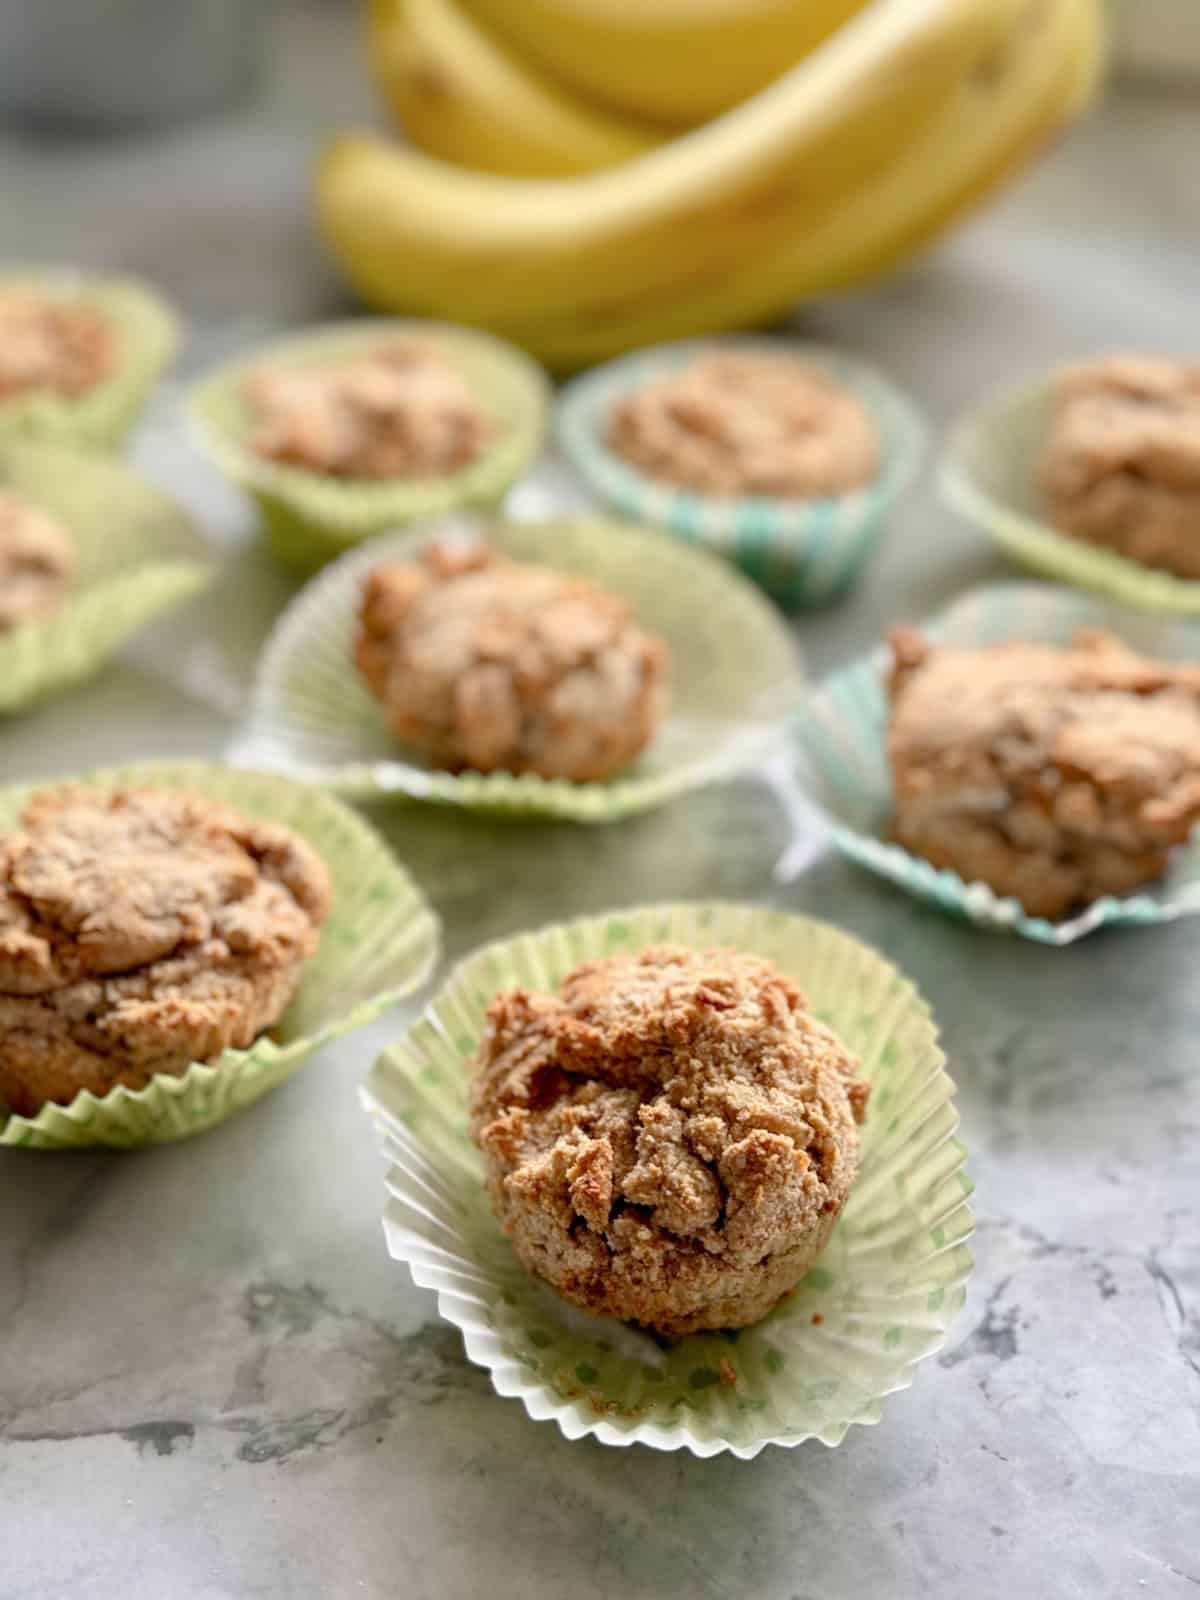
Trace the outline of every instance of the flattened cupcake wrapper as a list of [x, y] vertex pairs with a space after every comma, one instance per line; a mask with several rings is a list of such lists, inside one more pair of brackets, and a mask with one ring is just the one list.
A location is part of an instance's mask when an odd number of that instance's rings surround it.
[[[374, 1019], [397, 1000], [421, 986], [435, 965], [439, 942], [437, 920], [411, 878], [368, 824], [331, 796], [276, 777], [234, 770], [213, 763], [152, 761], [85, 774], [76, 781], [107, 787], [130, 785], [190, 790], [229, 804], [243, 813], [289, 826], [315, 846], [330, 870], [334, 886], [333, 908], [322, 930], [318, 953], [306, 967], [297, 994], [281, 1021], [247, 1050], [228, 1050], [213, 1064], [194, 1064], [181, 1076], [158, 1075], [140, 1091], [119, 1087], [101, 1098], [84, 1090], [68, 1106], [47, 1105], [33, 1118], [0, 1113], [0, 1144], [47, 1149], [101, 1145], [126, 1148], [170, 1141], [206, 1131], [285, 1081], [317, 1047]], [[22, 808], [33, 793], [71, 779], [0, 788], [0, 833], [16, 825]]]
[[[199, 442], [228, 475], [256, 497], [267, 539], [281, 561], [310, 572], [363, 540], [395, 527], [458, 508], [497, 504], [541, 447], [549, 404], [549, 383], [541, 368], [518, 349], [480, 331], [420, 320], [363, 319], [334, 325], [269, 346], [218, 370], [192, 392], [190, 411]], [[240, 393], [245, 375], [268, 365], [283, 367], [319, 364], [377, 346], [384, 339], [412, 337], [434, 342], [464, 377], [486, 412], [500, 425], [500, 436], [478, 459], [446, 477], [376, 482], [338, 478], [261, 458], [245, 447], [249, 418]]]
[[213, 572], [213, 559], [193, 523], [174, 502], [115, 461], [58, 443], [0, 439], [0, 489], [9, 489], [50, 513], [65, 526], [75, 545], [76, 569], [64, 604], [50, 616], [0, 634], [0, 714], [13, 711], [90, 675], [141, 625], [205, 587]]
[[0, 272], [0, 292], [27, 289], [81, 302], [100, 313], [117, 332], [115, 371], [109, 377], [75, 399], [39, 392], [0, 401], [0, 441], [18, 437], [38, 438], [115, 451], [134, 424], [150, 392], [173, 357], [179, 338], [178, 318], [164, 300], [146, 285], [124, 277], [93, 277], [58, 267]]
[[[927, 1006], [915, 988], [879, 954], [830, 925], [768, 909], [720, 904], [683, 904], [641, 908], [549, 927], [476, 952], [457, 968], [408, 1037], [381, 1055], [362, 1094], [390, 1162], [384, 1223], [388, 1249], [421, 1286], [436, 1290], [440, 1313], [462, 1331], [468, 1357], [487, 1368], [497, 1393], [519, 1397], [533, 1419], [555, 1421], [568, 1439], [591, 1435], [603, 1443], [752, 1457], [768, 1444], [794, 1445], [813, 1437], [835, 1446], [852, 1423], [878, 1422], [884, 1396], [912, 1383], [915, 1363], [939, 1349], [964, 1297], [973, 1222], [951, 1084]], [[855, 1187], [825, 1251], [794, 1294], [751, 1328], [664, 1341], [631, 1326], [578, 1311], [522, 1269], [486, 1203], [482, 1159], [467, 1136], [468, 1071], [483, 1031], [485, 1008], [495, 991], [517, 984], [549, 991], [581, 960], [666, 942], [702, 949], [726, 944], [771, 958], [802, 985], [814, 1009], [859, 1056], [874, 1089], [861, 1136], [861, 1167]]]
[[[956, 872], [938, 868], [886, 839], [893, 810], [892, 781], [886, 753], [888, 651], [882, 648], [830, 676], [810, 695], [795, 724], [802, 787], [819, 802], [833, 825], [833, 840], [845, 854], [917, 896], [977, 925], [1014, 932], [1050, 946], [1065, 946], [1104, 926], [1157, 924], [1200, 912], [1200, 834], [1175, 853], [1165, 878], [1135, 896], [1100, 898], [1076, 915], [1057, 923], [1027, 914], [1015, 898], [998, 896], [986, 883], [966, 883]], [[924, 629], [934, 639], [967, 647], [1018, 640], [1067, 646], [1079, 629], [1106, 628], [1152, 658], [1200, 661], [1200, 626], [1139, 613], [1066, 589], [1047, 585], [1014, 583], [982, 587], [962, 597]], [[788, 876], [786, 856], [779, 873]]]
[[[634, 520], [658, 525], [724, 555], [787, 608], [830, 602], [854, 583], [877, 542], [894, 502], [916, 473], [924, 453], [927, 429], [913, 403], [872, 367], [827, 348], [781, 338], [738, 336], [666, 345], [618, 359], [573, 380], [563, 392], [556, 414], [558, 438], [566, 455], [593, 491]], [[881, 439], [882, 467], [876, 479], [866, 487], [836, 498], [804, 501], [760, 498], [718, 499], [652, 480], [608, 448], [609, 419], [615, 404], [634, 389], [677, 370], [713, 348], [793, 354], [821, 368], [856, 395], [875, 419]]]
[[[488, 524], [472, 519], [451, 519], [382, 541], [344, 557], [307, 586], [280, 618], [261, 658], [247, 726], [230, 751], [230, 759], [263, 769], [283, 771], [358, 799], [400, 794], [483, 810], [596, 822], [616, 820], [743, 769], [780, 741], [784, 720], [800, 703], [803, 685], [794, 643], [781, 618], [753, 587], [702, 552], [690, 551], [655, 532], [593, 518], [565, 518], [552, 521]], [[640, 626], [663, 635], [671, 652], [671, 707], [654, 741], [628, 769], [605, 782], [576, 783], [531, 775], [451, 773], [431, 768], [398, 743], [352, 661], [360, 589], [367, 572], [385, 559], [412, 558], [436, 536], [486, 538], [514, 559], [540, 563], [586, 577], [630, 600]]]
[[989, 399], [959, 421], [949, 436], [939, 471], [942, 493], [949, 504], [982, 528], [1016, 562], [1039, 573], [1148, 611], [1200, 616], [1200, 580], [1190, 580], [1143, 565], [1107, 549], [1061, 533], [1048, 523], [1035, 483], [1036, 461], [1050, 423], [1055, 381], [1054, 374], [1036, 383], [1005, 391]]

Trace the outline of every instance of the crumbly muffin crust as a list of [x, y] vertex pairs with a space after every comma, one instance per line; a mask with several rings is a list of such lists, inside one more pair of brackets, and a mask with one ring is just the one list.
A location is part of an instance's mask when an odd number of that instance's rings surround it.
[[415, 339], [389, 343], [341, 360], [305, 367], [264, 368], [248, 375], [242, 388], [253, 422], [247, 447], [260, 456], [326, 474], [372, 480], [442, 477], [466, 467], [490, 445], [496, 430], [461, 375], [434, 344]]
[[25, 290], [0, 291], [0, 401], [41, 389], [69, 399], [79, 397], [111, 375], [117, 357], [113, 328], [99, 312], [85, 304]]
[[583, 580], [537, 566], [507, 561], [484, 544], [461, 547], [435, 543], [417, 560], [376, 567], [364, 585], [355, 660], [397, 736], [423, 753], [435, 765], [452, 770], [506, 771], [582, 781], [604, 779], [629, 763], [651, 741], [665, 709], [667, 660], [665, 644], [635, 626], [629, 604]]
[[56, 612], [64, 601], [75, 566], [75, 545], [68, 531], [49, 514], [12, 493], [0, 489], [0, 635], [24, 623], [42, 619]]
[[1200, 365], [1159, 358], [1127, 356], [1107, 359], [1073, 369], [1060, 381], [1050, 427], [1037, 468], [1038, 483], [1054, 524], [1066, 534], [1110, 549], [1130, 559], [1192, 579], [1200, 578]]
[[1106, 633], [1082, 632], [1067, 651], [1023, 642], [970, 649], [931, 645], [913, 630], [901, 628], [890, 635], [894, 658], [888, 748], [895, 789], [895, 835], [906, 847], [935, 863], [1019, 900], [1030, 914], [1056, 918], [1105, 894], [1124, 895], [1162, 874], [1173, 846], [1185, 841], [1200, 816], [1200, 668], [1148, 661]]
[[492, 1001], [472, 1091], [472, 1136], [486, 1157], [490, 1202], [523, 1265], [579, 1306], [673, 1334], [754, 1323], [795, 1286], [825, 1245], [857, 1175], [858, 1133], [870, 1087], [856, 1077], [857, 1063], [832, 1032], [812, 1016], [799, 989], [768, 960], [726, 949], [703, 952], [665, 946], [581, 965], [568, 974], [557, 997], [513, 989]]
[[24, 811], [20, 828], [0, 838], [0, 1104], [19, 1114], [34, 1114], [46, 1102], [69, 1103], [82, 1088], [101, 1096], [116, 1086], [143, 1087], [155, 1073], [181, 1074], [193, 1061], [213, 1060], [229, 1047], [244, 1048], [279, 1019], [298, 986], [303, 966], [315, 952], [332, 893], [327, 868], [308, 844], [285, 827], [250, 820], [201, 796], [180, 792], [135, 789], [104, 791], [72, 787], [35, 795]]
[[652, 478], [718, 497], [820, 498], [843, 494], [868, 482], [878, 471], [879, 446], [875, 422], [856, 396], [818, 368], [790, 356], [719, 352], [697, 357], [677, 373], [638, 386], [613, 409], [609, 440], [612, 450]]

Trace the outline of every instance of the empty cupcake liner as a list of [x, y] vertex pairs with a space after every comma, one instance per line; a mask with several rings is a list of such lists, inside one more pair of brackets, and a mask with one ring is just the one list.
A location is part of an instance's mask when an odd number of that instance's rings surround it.
[[[1051, 946], [1065, 946], [1104, 926], [1157, 924], [1200, 912], [1200, 836], [1176, 853], [1162, 882], [1128, 898], [1103, 897], [1061, 923], [1028, 915], [1016, 899], [999, 896], [983, 882], [967, 884], [956, 872], [932, 866], [886, 838], [893, 810], [892, 781], [886, 753], [888, 650], [884, 647], [830, 676], [810, 695], [795, 724], [801, 786], [819, 803], [833, 825], [833, 841], [845, 854], [922, 899], [978, 925], [1010, 931]], [[1149, 656], [1182, 660], [1200, 659], [1200, 626], [1135, 612], [1067, 589], [1037, 584], [1014, 583], [982, 587], [959, 599], [925, 629], [933, 639], [972, 647], [1017, 640], [1067, 645], [1080, 628], [1106, 628]], [[780, 874], [788, 876], [786, 857]]]
[[[594, 518], [566, 518], [549, 521], [492, 524], [456, 518], [380, 541], [344, 557], [306, 587], [281, 617], [261, 657], [247, 725], [230, 749], [230, 760], [287, 773], [355, 798], [400, 795], [492, 811], [597, 822], [619, 819], [746, 768], [779, 741], [784, 720], [800, 705], [803, 685], [795, 646], [783, 620], [756, 590], [703, 552], [691, 551], [659, 533]], [[671, 709], [654, 742], [625, 772], [605, 782], [580, 783], [513, 774], [448, 773], [428, 767], [398, 744], [352, 661], [360, 590], [368, 570], [385, 559], [412, 558], [434, 537], [470, 539], [481, 535], [515, 560], [539, 562], [592, 580], [631, 601], [639, 624], [665, 638], [671, 653]]]
[[1111, 551], [1059, 532], [1047, 522], [1035, 481], [1036, 462], [1051, 419], [1055, 374], [1038, 382], [1002, 391], [962, 418], [950, 434], [941, 463], [940, 479], [943, 495], [951, 506], [981, 527], [1015, 561], [1034, 571], [1150, 611], [1200, 616], [1200, 582], [1150, 568]]
[[[787, 608], [827, 603], [853, 584], [879, 539], [890, 510], [919, 467], [925, 450], [926, 428], [914, 404], [880, 373], [866, 364], [824, 347], [773, 337], [736, 336], [726, 339], [693, 340], [659, 347], [615, 360], [573, 380], [565, 389], [557, 410], [558, 437], [564, 452], [591, 489], [633, 520], [659, 525], [725, 556]], [[833, 499], [803, 501], [761, 498], [719, 500], [652, 480], [608, 449], [609, 418], [616, 403], [632, 390], [682, 367], [714, 347], [793, 354], [825, 370], [860, 399], [874, 417], [881, 437], [882, 467], [876, 479], [867, 487]]]
[[179, 338], [178, 319], [163, 299], [146, 285], [124, 277], [91, 277], [70, 269], [50, 268], [0, 272], [0, 294], [14, 290], [28, 290], [83, 302], [101, 314], [117, 332], [117, 367], [111, 376], [75, 399], [37, 391], [0, 401], [0, 440], [18, 437], [34, 437], [108, 450], [116, 449], [130, 430], [150, 392], [174, 354]]
[[77, 564], [72, 586], [62, 606], [51, 616], [0, 634], [0, 713], [15, 711], [93, 673], [141, 625], [205, 587], [213, 571], [212, 557], [190, 519], [168, 498], [115, 461], [58, 443], [0, 439], [0, 488], [11, 490], [59, 519], [74, 539]]
[[100, 1098], [84, 1090], [68, 1106], [47, 1105], [33, 1118], [0, 1113], [0, 1145], [51, 1149], [98, 1145], [130, 1147], [170, 1141], [207, 1131], [283, 1082], [321, 1045], [370, 1021], [427, 980], [438, 954], [438, 923], [415, 884], [371, 827], [331, 796], [279, 778], [233, 770], [213, 763], [157, 761], [107, 769], [70, 779], [0, 789], [0, 832], [16, 826], [22, 809], [34, 792], [72, 780], [102, 787], [139, 786], [189, 790], [225, 802], [248, 815], [284, 824], [306, 838], [323, 857], [333, 878], [334, 899], [316, 957], [305, 969], [299, 990], [281, 1022], [246, 1050], [228, 1050], [213, 1064], [193, 1064], [181, 1077], [159, 1075], [140, 1091], [118, 1088]]
[[[794, 1445], [812, 1437], [835, 1446], [853, 1423], [879, 1422], [884, 1396], [912, 1383], [915, 1364], [940, 1348], [964, 1297], [973, 1219], [950, 1082], [927, 1005], [913, 986], [881, 955], [830, 925], [762, 907], [684, 903], [642, 908], [556, 925], [484, 948], [458, 965], [421, 1020], [377, 1061], [362, 1095], [389, 1160], [384, 1228], [389, 1253], [407, 1265], [415, 1282], [436, 1292], [441, 1315], [461, 1330], [469, 1359], [486, 1368], [498, 1394], [519, 1397], [532, 1419], [555, 1421], [566, 1437], [751, 1458], [767, 1444]], [[665, 942], [701, 949], [729, 945], [771, 958], [800, 983], [818, 1013], [858, 1055], [874, 1089], [861, 1135], [861, 1167], [855, 1187], [825, 1251], [796, 1291], [755, 1327], [665, 1341], [625, 1324], [580, 1312], [522, 1269], [487, 1205], [481, 1158], [467, 1136], [468, 1081], [491, 997], [512, 984], [551, 991], [579, 961]]]
[[[310, 572], [363, 540], [404, 524], [462, 507], [498, 504], [541, 447], [549, 401], [549, 383], [541, 369], [523, 352], [485, 333], [446, 324], [402, 319], [362, 319], [326, 327], [270, 345], [221, 368], [193, 389], [189, 408], [198, 442], [233, 480], [253, 495], [261, 512], [265, 536], [278, 557], [292, 567]], [[479, 458], [455, 473], [436, 479], [374, 481], [342, 479], [261, 458], [245, 447], [249, 419], [240, 390], [245, 376], [259, 368], [317, 366], [377, 346], [382, 340], [411, 337], [435, 343], [463, 376], [488, 415], [500, 425], [500, 436]]]

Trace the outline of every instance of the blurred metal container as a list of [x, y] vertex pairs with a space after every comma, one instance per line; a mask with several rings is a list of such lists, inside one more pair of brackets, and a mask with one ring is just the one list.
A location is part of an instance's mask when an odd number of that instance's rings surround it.
[[88, 129], [159, 125], [220, 109], [245, 95], [257, 76], [264, 54], [264, 15], [261, 0], [0, 0], [0, 117], [28, 125]]

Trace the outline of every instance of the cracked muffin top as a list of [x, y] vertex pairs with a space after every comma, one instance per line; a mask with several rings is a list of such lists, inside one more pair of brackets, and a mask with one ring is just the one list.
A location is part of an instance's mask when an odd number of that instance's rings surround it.
[[797, 357], [739, 352], [718, 352], [697, 357], [676, 373], [646, 382], [624, 397], [613, 410], [609, 440], [612, 450], [650, 477], [717, 497], [820, 498], [844, 494], [869, 482], [879, 470], [879, 443], [875, 423], [856, 395], [816, 367]]
[[212, 1059], [231, 1046], [244, 1048], [279, 1017], [294, 993], [304, 963], [315, 953], [332, 894], [328, 870], [309, 844], [286, 828], [252, 820], [196, 794], [146, 789], [103, 791], [69, 787], [33, 796], [16, 830], [0, 838], [0, 1101], [26, 1114], [48, 1100], [67, 1102], [83, 1087], [101, 1095], [118, 1083], [138, 1088], [156, 1072], [182, 1072], [190, 1062]]
[[665, 946], [581, 965], [568, 974], [556, 996], [513, 990], [494, 999], [472, 1089], [472, 1135], [486, 1157], [493, 1206], [523, 1263], [580, 1305], [674, 1334], [755, 1321], [799, 1281], [827, 1240], [857, 1172], [858, 1134], [870, 1087], [856, 1076], [857, 1063], [830, 1029], [813, 1017], [800, 990], [768, 960], [724, 948], [703, 952]]
[[328, 475], [369, 479], [444, 477], [469, 465], [492, 443], [496, 429], [462, 376], [434, 344], [416, 340], [393, 342], [338, 360], [296, 367], [264, 368], [245, 377], [243, 397], [253, 421], [247, 447], [260, 456]]
[[46, 618], [58, 609], [66, 596], [75, 565], [75, 544], [69, 533], [55, 518], [16, 495], [0, 489], [0, 634], [27, 622]]
[[1066, 533], [1110, 548], [1131, 559], [1190, 578], [1200, 577], [1200, 365], [1151, 356], [1117, 356], [1082, 365], [1063, 374], [1056, 387], [1051, 422], [1037, 467], [1038, 483], [1055, 524]]
[[116, 347], [112, 328], [101, 314], [86, 304], [25, 290], [0, 292], [0, 401], [33, 391], [44, 390], [66, 398], [76, 398], [106, 379], [115, 365]]
[[431, 545], [418, 559], [376, 567], [364, 584], [355, 657], [359, 671], [382, 704], [393, 731], [436, 765], [450, 770], [505, 771], [584, 781], [605, 779], [632, 760], [653, 738], [666, 706], [667, 652], [662, 641], [636, 627], [628, 602], [581, 579], [538, 566], [507, 560], [485, 544], [460, 545]]

